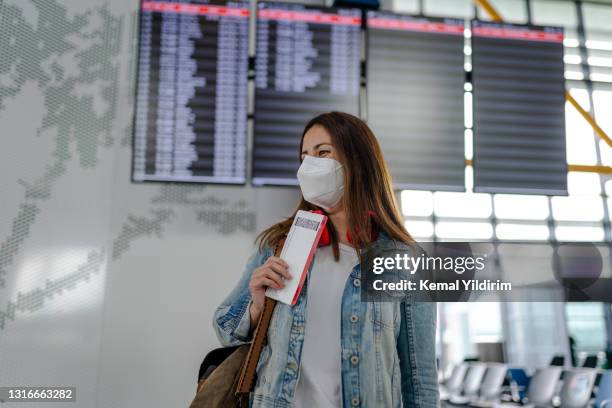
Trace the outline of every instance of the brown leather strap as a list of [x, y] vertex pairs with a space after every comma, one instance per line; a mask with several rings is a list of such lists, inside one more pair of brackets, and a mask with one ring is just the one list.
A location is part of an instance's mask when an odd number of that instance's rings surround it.
[[[249, 393], [253, 390], [256, 373], [256, 367], [264, 345], [267, 339], [267, 334], [272, 315], [276, 304], [276, 300], [266, 297], [264, 303], [263, 309], [253, 335], [253, 340], [250, 346], [249, 351], [242, 367], [240, 377], [236, 391], [236, 395]], [[275, 250], [275, 256], [279, 257], [285, 240], [281, 239], [278, 243]], [[248, 309], [245, 313], [249, 313]]]

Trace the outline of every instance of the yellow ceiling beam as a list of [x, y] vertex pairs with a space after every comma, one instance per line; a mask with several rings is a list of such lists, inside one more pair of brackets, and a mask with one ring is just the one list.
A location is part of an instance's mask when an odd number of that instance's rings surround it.
[[586, 165], [568, 164], [568, 171], [582, 172], [586, 172], [604, 174], [612, 174], [612, 167], [599, 165]]
[[503, 18], [488, 0], [474, 0], [475, 4], [480, 7], [485, 11], [486, 11], [490, 18], [494, 21], [499, 22], [503, 22]]
[[[608, 166], [598, 165], [586, 165], [572, 164], [568, 164], [568, 171], [596, 173], [601, 174], [612, 175], [612, 167]], [[465, 161], [466, 166], [473, 166], [473, 160], [467, 158]]]

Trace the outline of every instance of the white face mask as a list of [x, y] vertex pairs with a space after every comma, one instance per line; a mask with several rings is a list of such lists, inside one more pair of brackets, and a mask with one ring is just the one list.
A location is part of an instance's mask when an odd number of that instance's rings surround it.
[[319, 158], [311, 156], [305, 156], [297, 172], [297, 176], [303, 196], [305, 200], [328, 211], [339, 203], [344, 193], [344, 175], [341, 163], [331, 158]]

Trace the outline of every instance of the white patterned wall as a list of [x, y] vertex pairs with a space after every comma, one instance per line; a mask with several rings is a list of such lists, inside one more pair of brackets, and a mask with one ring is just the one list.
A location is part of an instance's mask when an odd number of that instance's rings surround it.
[[[297, 198], [295, 190], [157, 183], [135, 184], [130, 182], [132, 98], [134, 74], [137, 0], [3, 0], [0, 4], [0, 264], [0, 386], [77, 386], [77, 403], [64, 404], [68, 407], [186, 407], [193, 395], [197, 370], [204, 354], [218, 344], [211, 327], [212, 312], [237, 279], [252, 248], [255, 233], [281, 215], [288, 215]], [[34, 407], [40, 405], [21, 403], [17, 407]]]

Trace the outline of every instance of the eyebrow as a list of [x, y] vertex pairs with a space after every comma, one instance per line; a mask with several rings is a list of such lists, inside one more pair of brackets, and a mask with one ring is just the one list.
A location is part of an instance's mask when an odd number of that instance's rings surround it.
[[[322, 142], [324, 143], [320, 143], [314, 146], [314, 150], [315, 150], [322, 146], [323, 145], [330, 145], [331, 147], [331, 143], [327, 142]], [[303, 154], [307, 152], [307, 150], [303, 150], [302, 153]]]

